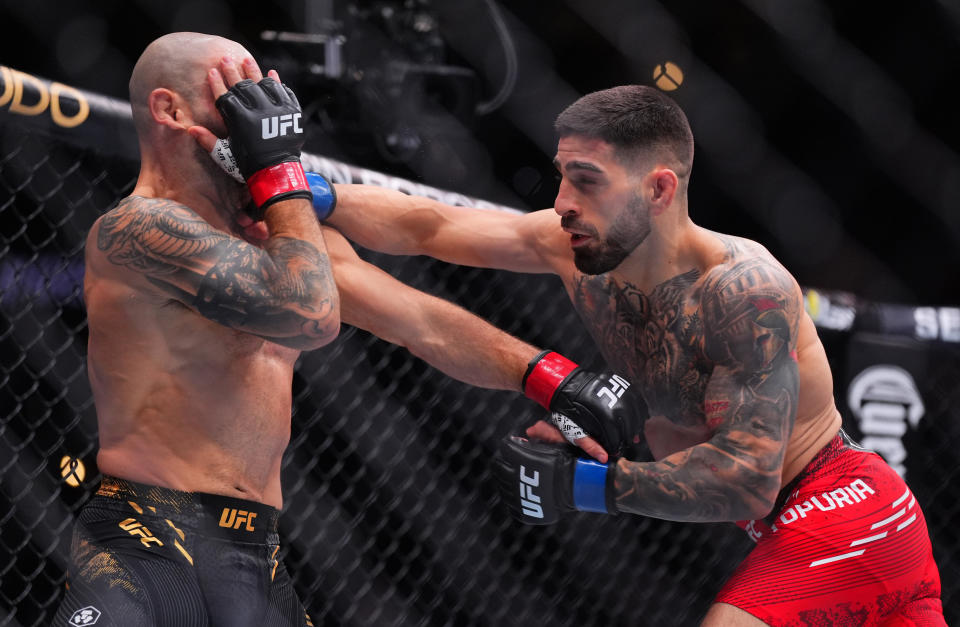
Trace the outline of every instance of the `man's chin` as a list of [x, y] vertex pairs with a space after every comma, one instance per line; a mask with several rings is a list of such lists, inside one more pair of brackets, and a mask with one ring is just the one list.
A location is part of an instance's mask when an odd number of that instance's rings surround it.
[[574, 263], [577, 270], [586, 275], [600, 275], [612, 271], [622, 262], [625, 257], [602, 254], [574, 249]]

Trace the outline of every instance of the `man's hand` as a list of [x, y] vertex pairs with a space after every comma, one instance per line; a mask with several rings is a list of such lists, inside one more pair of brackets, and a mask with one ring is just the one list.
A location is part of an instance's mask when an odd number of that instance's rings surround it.
[[[623, 377], [612, 373], [594, 373], [581, 368], [577, 364], [554, 352], [545, 351], [531, 361], [523, 381], [523, 392], [552, 412], [551, 421], [568, 441], [578, 445], [582, 438], [589, 435], [610, 455], [619, 456], [639, 437], [641, 413], [646, 407], [636, 407], [637, 401], [632, 397], [623, 398], [630, 385]], [[555, 440], [545, 424], [539, 423], [526, 432], [532, 437]], [[586, 451], [604, 463], [608, 460], [608, 456]]]
[[575, 456], [575, 450], [570, 445], [531, 441], [511, 434], [502, 440], [495, 456], [495, 471], [501, 487], [501, 495], [514, 517], [527, 524], [540, 525], [556, 523], [564, 513], [577, 510], [606, 513], [616, 513], [612, 486], [613, 474], [608, 465]]
[[300, 154], [305, 138], [301, 123], [301, 110], [295, 94], [279, 81], [275, 72], [256, 81], [257, 76], [247, 72], [247, 78], [241, 78], [240, 70], [227, 60], [222, 65], [223, 75], [211, 69], [210, 82], [217, 105], [230, 135], [232, 152], [240, 173], [246, 181], [258, 212], [253, 218], [258, 220], [266, 207], [275, 202], [293, 198], [313, 199], [300, 160]]

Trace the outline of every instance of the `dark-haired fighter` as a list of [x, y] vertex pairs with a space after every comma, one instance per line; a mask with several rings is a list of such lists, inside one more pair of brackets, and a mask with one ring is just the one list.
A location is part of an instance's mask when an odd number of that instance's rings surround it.
[[[686, 117], [676, 103], [652, 87], [623, 86], [587, 95], [562, 112], [555, 123], [559, 138], [555, 163], [562, 177], [554, 209], [519, 215], [452, 207], [378, 188], [338, 185], [339, 205], [328, 221], [361, 245], [393, 254], [427, 254], [454, 263], [524, 272], [556, 274], [611, 367], [638, 388], [650, 409], [642, 431], [656, 461], [621, 459], [609, 465], [576, 458], [574, 448], [515, 437], [504, 441], [498, 461], [507, 502], [519, 519], [532, 524], [555, 521], [566, 510], [625, 512], [679, 521], [739, 521], [758, 545], [724, 587], [704, 620], [704, 625], [783, 625], [840, 622], [943, 625], [939, 580], [923, 515], [903, 480], [878, 457], [846, 441], [834, 400], [830, 367], [794, 277], [765, 249], [755, 242], [699, 228], [688, 216], [688, 193], [695, 145]], [[553, 429], [542, 423], [526, 432], [532, 438], [562, 441]]]

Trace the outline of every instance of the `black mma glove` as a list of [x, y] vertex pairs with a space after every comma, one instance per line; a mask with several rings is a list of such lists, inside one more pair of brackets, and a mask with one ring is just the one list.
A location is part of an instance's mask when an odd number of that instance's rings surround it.
[[552, 412], [552, 421], [570, 442], [586, 435], [592, 436], [612, 456], [620, 456], [639, 436], [643, 413], [646, 407], [634, 397], [622, 398], [631, 384], [621, 376], [611, 373], [595, 373], [582, 369], [575, 363], [555, 352], [545, 351], [535, 357], [529, 364], [522, 383], [524, 394]]
[[304, 132], [300, 125], [301, 109], [296, 97], [290, 89], [269, 77], [255, 83], [249, 79], [239, 81], [215, 101], [230, 134], [230, 144], [240, 172], [246, 181], [259, 215], [250, 215], [255, 220], [262, 219], [265, 208], [274, 202], [294, 198], [312, 199], [310, 188], [300, 161], [300, 153], [305, 140]]
[[526, 524], [543, 525], [556, 523], [565, 512], [584, 511], [616, 514], [617, 510], [614, 502], [613, 471], [609, 465], [576, 456], [575, 448], [567, 444], [558, 444], [528, 440], [513, 434], [502, 439], [494, 458], [495, 470], [501, 489], [501, 498], [505, 501], [513, 516]]

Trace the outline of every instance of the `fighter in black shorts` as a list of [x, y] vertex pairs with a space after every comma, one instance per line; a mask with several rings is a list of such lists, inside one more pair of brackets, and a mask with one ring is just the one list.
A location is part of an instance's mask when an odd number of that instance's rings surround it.
[[186, 627], [217, 625], [269, 627], [313, 625], [298, 599], [283, 563], [278, 559], [279, 547], [277, 528], [279, 511], [262, 503], [216, 495], [185, 492], [105, 477], [95, 497], [87, 504], [80, 515], [72, 549], [85, 567], [72, 575], [66, 596], [53, 625], [75, 625], [94, 624], [121, 627], [146, 624]]
[[[450, 376], [486, 388], [520, 391], [526, 364], [540, 351], [453, 304], [413, 289], [360, 258], [342, 235], [319, 225], [299, 157], [305, 136], [299, 103], [274, 70], [265, 77], [249, 52], [236, 42], [200, 33], [168, 33], [150, 44], [137, 62], [130, 80], [131, 109], [140, 144], [141, 168], [133, 193], [94, 222], [86, 241], [84, 292], [89, 332], [87, 370], [96, 406], [99, 442], [97, 466], [110, 480], [79, 516], [70, 567], [72, 586], [59, 615], [73, 625], [173, 626], [209, 623], [215, 626], [304, 624], [306, 620], [277, 556], [276, 517], [283, 504], [280, 468], [291, 430], [293, 371], [301, 351], [317, 349], [338, 335], [341, 320], [403, 347]], [[197, 144], [197, 136], [230, 139], [244, 183], [235, 181], [217, 167]], [[582, 387], [558, 389], [556, 395], [571, 400]], [[594, 402], [586, 398], [570, 405], [583, 408]]]

